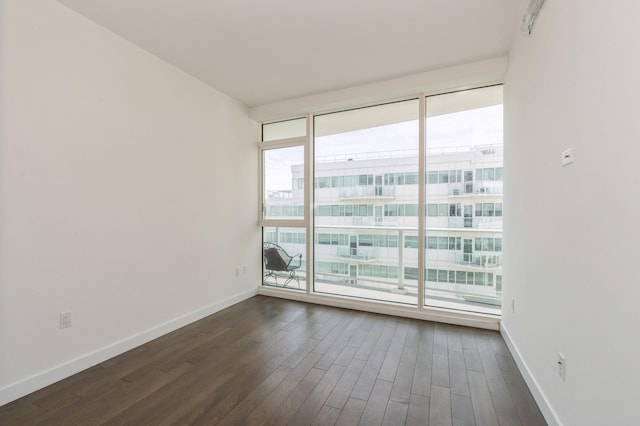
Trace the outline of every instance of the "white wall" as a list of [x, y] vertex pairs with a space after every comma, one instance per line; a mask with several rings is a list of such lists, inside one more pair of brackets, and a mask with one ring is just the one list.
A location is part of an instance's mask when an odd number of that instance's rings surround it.
[[[505, 89], [505, 126], [504, 327], [521, 356], [546, 403], [543, 407], [549, 420], [567, 425], [640, 425], [640, 412], [637, 407], [640, 378], [640, 280], [638, 256], [640, 205], [640, 49], [637, 20], [640, 15], [640, 2], [629, 0], [615, 2], [567, 0], [547, 2], [531, 38], [517, 36], [511, 51]], [[559, 350], [567, 357], [566, 383], [558, 378], [555, 365]], [[568, 147], [575, 148], [575, 163], [565, 168], [560, 165], [561, 152]], [[511, 309], [511, 299], [515, 297], [515, 313]]]
[[367, 105], [414, 97], [419, 93], [434, 94], [469, 87], [474, 87], [502, 83], [507, 65], [507, 57], [498, 57], [477, 62], [428, 71], [388, 80], [320, 93], [252, 107], [249, 111], [250, 116], [256, 120], [263, 121], [277, 120], [286, 117], [302, 116], [308, 113], [320, 113], [352, 108], [358, 105]]
[[[89, 364], [255, 293], [260, 277], [259, 249], [260, 237], [256, 222], [257, 178], [256, 125], [242, 105], [51, 0], [2, 0], [0, 7], [0, 351], [0, 404]], [[73, 311], [73, 327], [63, 330], [58, 329], [58, 314], [63, 311]], [[248, 265], [248, 272], [236, 279], [235, 265]]]

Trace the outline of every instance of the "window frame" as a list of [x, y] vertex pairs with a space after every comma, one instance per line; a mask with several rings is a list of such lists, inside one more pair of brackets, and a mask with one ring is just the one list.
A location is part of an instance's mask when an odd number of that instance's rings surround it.
[[[261, 123], [259, 127], [258, 160], [259, 189], [258, 194], [258, 225], [261, 231], [261, 239], [264, 244], [264, 228], [299, 228], [304, 229], [305, 239], [305, 248], [302, 260], [305, 265], [305, 291], [309, 295], [310, 283], [309, 278], [313, 272], [313, 262], [309, 262], [313, 255], [310, 249], [314, 240], [313, 230], [310, 221], [311, 214], [309, 200], [309, 188], [316, 185], [310, 172], [308, 159], [311, 145], [309, 138], [309, 115], [306, 115], [306, 135], [296, 137], [263, 141], [263, 132], [264, 126], [274, 123], [290, 121], [304, 118], [299, 116], [293, 119]], [[284, 219], [266, 218], [265, 187], [265, 153], [269, 151], [294, 147], [303, 147], [303, 189], [304, 193], [303, 216]], [[261, 279], [260, 287], [266, 287]], [[292, 180], [292, 189], [296, 185]]]
[[[313, 200], [316, 184], [314, 176], [313, 137], [313, 126], [315, 117], [322, 114], [308, 114], [305, 116], [307, 132], [305, 136], [279, 140], [261, 141], [262, 126], [269, 123], [260, 123], [259, 162], [260, 196], [258, 222], [261, 228], [272, 227], [305, 228], [307, 273], [306, 282], [306, 294], [315, 294], [313, 282], [315, 278], [313, 249], [315, 245], [316, 230], [314, 226], [314, 213]], [[265, 219], [264, 193], [264, 152], [274, 149], [303, 146], [304, 168], [304, 178], [301, 183], [304, 188], [304, 214], [303, 218], [273, 219]], [[456, 168], [448, 170], [426, 170], [424, 164], [420, 164], [420, 170], [408, 180], [405, 172], [401, 177], [396, 174], [384, 174], [383, 185], [418, 185], [419, 196], [424, 198], [416, 204], [411, 204], [411, 214], [417, 209], [417, 216], [419, 220], [417, 248], [423, 248], [423, 253], [418, 255], [418, 284], [419, 290], [417, 306], [406, 308], [420, 311], [432, 308], [425, 302], [424, 291], [428, 281], [428, 271], [425, 267], [424, 251], [428, 249], [427, 242], [426, 217], [448, 217], [461, 216], [460, 203], [457, 203], [454, 215], [449, 204], [433, 203], [425, 204], [424, 194], [427, 186], [434, 183], [443, 184], [462, 183], [465, 170]], [[369, 174], [349, 176], [334, 176], [323, 188], [339, 188], [351, 186], [373, 186], [377, 176]], [[360, 205], [355, 203], [350, 205], [340, 205], [340, 217], [362, 216], [364, 206], [367, 212], [363, 217], [373, 217], [373, 205]], [[449, 275], [454, 272], [453, 282], [460, 285], [464, 280], [467, 284], [486, 285], [487, 276], [480, 277], [470, 272], [448, 271]], [[424, 152], [417, 157], [422, 159], [426, 146], [424, 127], [424, 100], [427, 94], [420, 94], [421, 110], [419, 116], [420, 124], [420, 149]], [[481, 205], [479, 216], [502, 217], [502, 208], [498, 209], [493, 205], [485, 211], [483, 203], [471, 203], [477, 207]], [[480, 181], [493, 180], [503, 180], [503, 167], [491, 168], [492, 176], [482, 171]], [[408, 204], [396, 204], [389, 208], [389, 213], [396, 211], [392, 216], [406, 216]], [[460, 250], [460, 236], [453, 240], [449, 237], [447, 250]], [[433, 204], [437, 213], [429, 216], [426, 211]], [[405, 275], [407, 266], [402, 271], [396, 270], [396, 276]], [[396, 237], [395, 248], [405, 244]], [[294, 182], [291, 189], [299, 189], [301, 182]], [[332, 217], [335, 205], [327, 205]], [[430, 182], [430, 175], [435, 172], [436, 181]], [[496, 274], [495, 282], [502, 278], [502, 274]], [[445, 271], [436, 266], [438, 273]], [[348, 276], [351, 271], [347, 270], [343, 273]], [[382, 244], [376, 245], [374, 240], [373, 245], [382, 248]], [[380, 103], [360, 107], [376, 106]], [[493, 243], [492, 251], [496, 251], [496, 247]], [[299, 206], [294, 206], [296, 214]], [[443, 215], [445, 207], [448, 214]], [[391, 235], [388, 247], [391, 247]], [[442, 94], [434, 93], [427, 96]], [[392, 275], [389, 268], [388, 276]], [[478, 90], [484, 86], [477, 86]]]

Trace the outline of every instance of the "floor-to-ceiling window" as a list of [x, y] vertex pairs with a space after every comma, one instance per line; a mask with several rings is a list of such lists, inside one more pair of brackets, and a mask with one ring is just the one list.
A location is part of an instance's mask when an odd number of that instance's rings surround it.
[[417, 305], [418, 286], [416, 281], [405, 282], [404, 269], [417, 263], [418, 213], [418, 150], [419, 144], [418, 99], [403, 101], [316, 116], [314, 124], [314, 195], [315, 265], [314, 288], [316, 292]]
[[502, 285], [503, 130], [502, 121], [502, 85], [426, 97], [426, 143], [425, 158], [426, 180], [426, 238], [424, 292], [424, 305], [488, 313], [499, 313]]
[[317, 115], [308, 118], [263, 125], [261, 155], [263, 195], [262, 206], [264, 285], [298, 289], [313, 293], [394, 303], [416, 308], [435, 307], [499, 315], [502, 281], [502, 86], [493, 86]]
[[306, 273], [307, 267], [307, 229], [305, 217], [305, 187], [304, 183], [305, 169], [304, 164], [307, 127], [307, 118], [302, 118], [262, 125], [262, 141], [260, 145], [262, 178], [262, 193], [260, 221], [263, 233], [263, 285], [299, 290], [305, 290], [307, 285]]

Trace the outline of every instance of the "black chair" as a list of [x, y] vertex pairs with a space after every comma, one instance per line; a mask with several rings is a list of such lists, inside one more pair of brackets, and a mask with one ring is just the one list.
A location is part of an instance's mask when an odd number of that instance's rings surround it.
[[283, 285], [285, 288], [291, 281], [295, 280], [297, 284], [298, 288], [300, 288], [299, 278], [296, 274], [296, 270], [301, 267], [301, 262], [302, 254], [298, 254], [293, 256], [288, 255], [284, 249], [278, 245], [270, 242], [265, 242], [263, 246], [263, 258], [265, 270], [264, 283], [268, 284], [266, 281], [268, 277], [274, 277], [276, 287], [278, 284], [278, 272], [284, 272], [285, 281]]

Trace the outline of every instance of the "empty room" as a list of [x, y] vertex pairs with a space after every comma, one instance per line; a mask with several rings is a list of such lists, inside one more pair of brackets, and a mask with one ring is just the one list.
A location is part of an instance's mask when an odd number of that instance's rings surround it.
[[639, 425], [640, 341], [632, 326], [639, 322], [640, 280], [633, 271], [640, 209], [636, 155], [640, 156], [640, 44], [636, 29], [640, 3], [629, 0], [340, 1], [120, 0], [0, 0], [0, 425], [196, 424], [343, 425]]

